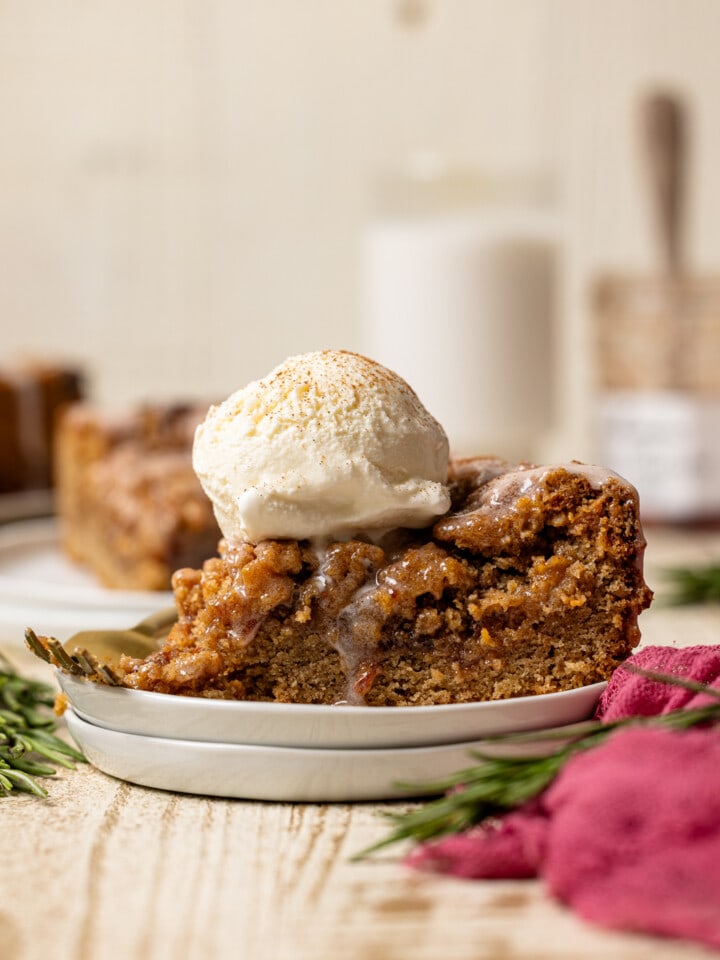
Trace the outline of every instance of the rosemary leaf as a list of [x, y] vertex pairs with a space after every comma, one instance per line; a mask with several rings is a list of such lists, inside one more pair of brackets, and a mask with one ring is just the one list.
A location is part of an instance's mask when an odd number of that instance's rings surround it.
[[669, 568], [663, 571], [663, 575], [671, 590], [670, 594], [665, 598], [665, 603], [674, 606], [715, 603], [720, 602], [720, 563], [713, 562], [702, 566], [692, 567], [679, 567]]
[[49, 794], [34, 778], [55, 776], [57, 766], [71, 768], [85, 759], [82, 753], [55, 735], [56, 721], [50, 709], [54, 701], [54, 689], [49, 685], [25, 678], [18, 674], [4, 657], [0, 656], [0, 798], [19, 790], [44, 798]]
[[52, 735], [40, 736], [38, 732], [24, 737], [28, 751], [41, 755], [57, 764], [70, 769], [74, 768], [73, 760], [84, 761], [83, 755], [58, 738]]
[[47, 791], [32, 777], [20, 770], [14, 768], [10, 769], [1, 769], [0, 774], [5, 785], [5, 793], [8, 794], [14, 789], [18, 789], [35, 795], [44, 798], [48, 796]]
[[53, 776], [56, 770], [48, 764], [32, 761], [23, 756], [12, 758], [12, 768], [23, 772], [33, 776]]

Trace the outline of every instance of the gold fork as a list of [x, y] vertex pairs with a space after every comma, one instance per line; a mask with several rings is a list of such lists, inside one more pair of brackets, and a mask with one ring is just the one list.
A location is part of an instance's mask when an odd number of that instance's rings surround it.
[[87, 630], [75, 634], [63, 644], [53, 637], [38, 635], [29, 626], [25, 632], [25, 641], [30, 651], [44, 661], [68, 673], [112, 686], [122, 685], [114, 666], [122, 655], [140, 659], [157, 650], [159, 639], [166, 635], [178, 615], [175, 606], [153, 613], [132, 628], [123, 630], [113, 629]]

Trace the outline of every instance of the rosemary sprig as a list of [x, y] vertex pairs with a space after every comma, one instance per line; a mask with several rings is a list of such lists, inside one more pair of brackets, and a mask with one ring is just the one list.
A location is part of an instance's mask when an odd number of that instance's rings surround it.
[[486, 739], [494, 743], [528, 743], [563, 738], [564, 745], [544, 756], [494, 757], [478, 752], [470, 753], [478, 763], [439, 781], [422, 784], [401, 783], [397, 785], [411, 797], [420, 793], [442, 795], [417, 809], [401, 813], [387, 812], [383, 816], [395, 826], [387, 836], [354, 856], [357, 861], [378, 850], [404, 840], [419, 842], [460, 832], [516, 807], [537, 796], [551, 783], [572, 755], [599, 745], [613, 732], [631, 727], [649, 727], [676, 730], [720, 722], [720, 690], [699, 682], [626, 664], [625, 669], [651, 679], [709, 695], [715, 701], [702, 707], [678, 709], [661, 715], [626, 718], [610, 722], [592, 721], [576, 725], [572, 731], [553, 730], [501, 735]]
[[720, 602], [720, 563], [710, 563], [702, 566], [692, 567], [675, 567], [664, 570], [663, 574], [671, 590], [670, 594], [664, 599], [666, 604], [676, 606], [715, 603]]
[[86, 760], [81, 753], [55, 735], [56, 722], [51, 711], [54, 700], [54, 689], [46, 684], [25, 678], [18, 674], [4, 657], [0, 656], [0, 797], [6, 796], [15, 790], [25, 791], [40, 797], [47, 797], [47, 791], [35, 779], [55, 775], [57, 765], [72, 769], [77, 761]]

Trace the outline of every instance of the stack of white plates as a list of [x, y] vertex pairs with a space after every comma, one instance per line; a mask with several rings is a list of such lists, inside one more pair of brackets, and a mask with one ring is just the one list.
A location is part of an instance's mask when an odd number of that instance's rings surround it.
[[60, 673], [60, 682], [72, 706], [66, 713], [68, 727], [90, 762], [109, 775], [148, 787], [202, 795], [276, 801], [324, 802], [381, 800], [424, 795], [433, 791], [429, 784], [474, 764], [473, 750], [488, 755], [539, 755], [558, 748], [558, 739], [508, 743], [488, 739], [502, 734], [553, 728], [560, 734], [571, 725], [589, 717], [605, 684], [597, 684], [571, 691], [502, 701], [422, 707], [358, 707], [346, 705], [325, 706], [212, 700], [144, 692], [100, 685]]

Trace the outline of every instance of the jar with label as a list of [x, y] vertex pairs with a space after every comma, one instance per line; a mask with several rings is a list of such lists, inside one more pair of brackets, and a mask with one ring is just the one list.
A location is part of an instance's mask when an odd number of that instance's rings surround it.
[[638, 488], [644, 519], [677, 524], [720, 520], [720, 277], [680, 276], [648, 277], [606, 276], [597, 283], [594, 293], [595, 336], [598, 361], [598, 387], [597, 420], [598, 459], [630, 480]]

